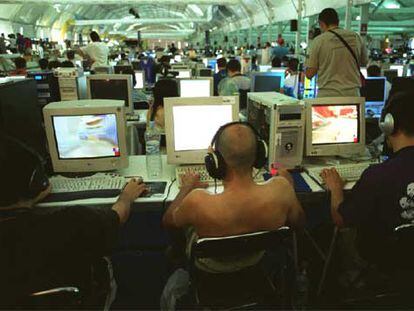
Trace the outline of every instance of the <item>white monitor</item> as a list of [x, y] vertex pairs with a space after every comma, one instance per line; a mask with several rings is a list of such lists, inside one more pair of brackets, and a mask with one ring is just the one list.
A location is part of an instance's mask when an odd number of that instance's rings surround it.
[[144, 89], [144, 85], [145, 85], [144, 81], [145, 81], [144, 71], [135, 71], [134, 73], [136, 81], [136, 84], [134, 85], [134, 89]]
[[126, 145], [126, 132], [125, 109], [124, 102], [119, 100], [82, 100], [78, 101], [70, 101], [50, 103], [43, 110], [46, 133], [54, 172], [94, 172], [114, 170], [127, 167], [128, 165], [128, 157]]
[[237, 96], [229, 97], [214, 97], [192, 98], [166, 98], [164, 102], [165, 112], [165, 124], [167, 147], [167, 158], [169, 164], [199, 164], [204, 163], [204, 158], [215, 134], [222, 125], [239, 120], [239, 100]]
[[367, 78], [368, 78], [367, 68], [366, 67], [362, 67], [361, 66], [360, 71], [366, 79]]
[[306, 100], [306, 154], [309, 156], [340, 156], [358, 154], [364, 151], [365, 145], [365, 101], [363, 97], [331, 97], [329, 98], [323, 98]]
[[403, 77], [404, 75], [404, 65], [390, 65], [390, 70], [397, 70], [398, 72], [398, 77]]
[[106, 99], [123, 100], [125, 104], [126, 109], [125, 110], [127, 114], [132, 114], [133, 110], [132, 91], [132, 76], [128, 74], [126, 75], [116, 74], [111, 75], [92, 75], [87, 77], [87, 97], [90, 99]]
[[267, 72], [272, 68], [271, 65], [259, 65], [259, 72]]
[[181, 69], [179, 70], [174, 70], [172, 71], [177, 71], [179, 73], [177, 77], [176, 78], [180, 79], [191, 78], [191, 70], [189, 69], [184, 69], [186, 70]]
[[208, 78], [204, 76], [203, 78], [191, 79], [180, 79], [179, 81], [180, 97], [208, 97], [213, 96], [214, 90], [213, 86], [214, 82], [212, 77]]

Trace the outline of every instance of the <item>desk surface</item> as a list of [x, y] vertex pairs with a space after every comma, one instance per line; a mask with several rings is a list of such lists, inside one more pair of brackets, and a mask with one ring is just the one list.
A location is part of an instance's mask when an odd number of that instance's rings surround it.
[[[167, 181], [167, 187], [164, 196], [145, 198], [139, 198], [134, 202], [139, 203], [159, 203], [164, 201], [169, 202], [173, 201], [179, 192], [178, 182], [174, 182], [171, 186], [172, 179], [173, 181], [175, 177], [175, 165], [171, 165], [167, 164], [167, 159], [166, 155], [162, 155], [162, 175], [156, 179], [152, 179], [148, 178], [146, 166], [146, 156], [129, 156], [129, 164], [128, 168], [122, 169], [116, 172], [119, 174], [126, 177], [136, 177], [141, 176], [144, 181]], [[50, 206], [63, 206], [86, 205], [109, 205], [114, 203], [117, 198], [92, 198], [90, 199], [86, 199], [64, 202], [41, 203], [37, 205], [43, 207]], [[310, 187], [313, 192], [325, 192], [322, 188], [305, 173], [301, 174]], [[219, 186], [216, 191], [220, 192], [223, 190], [223, 186]], [[209, 187], [208, 191], [214, 192], [214, 187]], [[170, 190], [168, 197], [166, 195], [169, 188]]]

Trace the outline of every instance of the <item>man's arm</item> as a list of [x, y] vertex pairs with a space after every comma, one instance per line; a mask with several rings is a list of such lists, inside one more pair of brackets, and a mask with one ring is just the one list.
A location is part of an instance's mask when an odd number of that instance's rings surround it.
[[182, 186], [179, 193], [175, 199], [171, 204], [165, 213], [163, 217], [163, 225], [167, 228], [178, 228], [187, 225], [191, 222], [192, 216], [194, 212], [191, 208], [193, 205], [193, 200], [195, 199], [195, 195], [193, 191], [198, 188], [207, 188], [208, 184], [200, 182], [199, 176], [194, 174], [186, 174], [182, 180]]
[[116, 203], [112, 206], [112, 210], [113, 210], [118, 214], [121, 224], [124, 224], [128, 220], [130, 212], [131, 204], [142, 194], [148, 190], [147, 186], [140, 180], [131, 179], [122, 192], [119, 197]]
[[344, 201], [344, 197], [343, 190], [345, 183], [340, 176], [336, 170], [334, 168], [330, 169], [326, 169], [321, 172], [321, 176], [331, 194], [331, 215], [333, 220], [337, 227], [344, 227], [344, 221], [342, 215], [338, 211], [340, 204]]
[[305, 75], [308, 79], [312, 79], [318, 72], [319, 66], [319, 41], [317, 37], [312, 43], [312, 44], [310, 48], [309, 57], [306, 62], [305, 67], [306, 65]]

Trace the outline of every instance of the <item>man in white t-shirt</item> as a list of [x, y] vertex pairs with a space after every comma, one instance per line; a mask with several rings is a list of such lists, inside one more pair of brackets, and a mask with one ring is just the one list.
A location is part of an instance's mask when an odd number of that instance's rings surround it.
[[102, 42], [97, 32], [93, 31], [89, 34], [92, 42], [85, 47], [78, 50], [79, 54], [84, 58], [90, 59], [92, 63], [91, 68], [92, 70], [96, 67], [103, 66], [108, 66], [108, 61], [109, 49], [106, 44]]

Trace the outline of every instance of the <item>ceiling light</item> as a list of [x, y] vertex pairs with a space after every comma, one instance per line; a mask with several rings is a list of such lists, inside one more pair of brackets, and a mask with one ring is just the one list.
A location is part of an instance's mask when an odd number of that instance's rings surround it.
[[357, 16], [356, 17], [356, 21], [360, 21], [361, 20], [361, 16], [359, 15]]
[[387, 9], [400, 9], [400, 3], [398, 1], [394, 0], [387, 0], [383, 3], [383, 7]]

